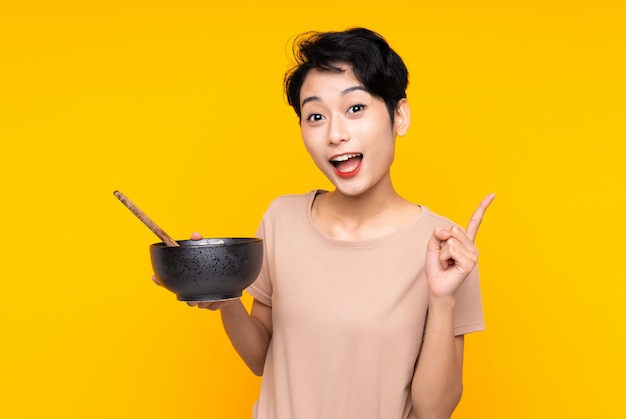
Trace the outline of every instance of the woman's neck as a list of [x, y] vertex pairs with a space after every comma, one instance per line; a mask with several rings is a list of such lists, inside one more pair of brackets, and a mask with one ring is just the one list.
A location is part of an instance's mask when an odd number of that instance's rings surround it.
[[400, 196], [391, 186], [385, 190], [371, 190], [364, 194], [351, 196], [335, 191], [319, 195], [314, 203], [312, 210], [312, 217], [316, 228], [329, 237], [342, 240], [360, 240], [376, 238], [396, 231], [412, 220], [420, 211], [419, 207], [410, 203]]

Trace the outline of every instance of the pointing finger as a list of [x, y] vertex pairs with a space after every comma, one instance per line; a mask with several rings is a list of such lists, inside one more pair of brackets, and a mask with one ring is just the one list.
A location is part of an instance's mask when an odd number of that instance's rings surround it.
[[474, 241], [479, 227], [480, 227], [483, 217], [487, 209], [495, 197], [495, 194], [492, 193], [485, 197], [480, 204], [471, 217], [467, 227], [466, 232], [470, 239]]

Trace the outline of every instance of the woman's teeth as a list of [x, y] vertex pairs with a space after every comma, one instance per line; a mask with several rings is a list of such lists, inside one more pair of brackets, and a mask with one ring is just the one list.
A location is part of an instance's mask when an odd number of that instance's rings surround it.
[[335, 165], [353, 158], [362, 157], [362, 155], [360, 154], [344, 154], [346, 155], [342, 155], [334, 157], [330, 160], [331, 163]]
[[334, 157], [330, 161], [338, 171], [344, 173], [348, 173], [354, 171], [359, 165], [362, 158], [362, 154], [346, 154]]

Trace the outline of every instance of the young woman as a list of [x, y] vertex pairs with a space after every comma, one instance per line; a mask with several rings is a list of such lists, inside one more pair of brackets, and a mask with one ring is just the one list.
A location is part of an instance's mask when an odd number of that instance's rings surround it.
[[263, 376], [260, 397], [253, 411], [256, 419], [364, 419], [449, 418], [461, 399], [464, 335], [484, 328], [474, 237], [493, 194], [484, 199], [465, 230], [421, 205], [416, 205], [401, 197], [394, 188], [389, 171], [394, 158], [396, 137], [406, 133], [410, 124], [410, 110], [405, 94], [409, 76], [404, 63], [381, 36], [362, 27], [341, 32], [309, 33], [298, 39], [296, 52], [297, 66], [285, 76], [287, 98], [299, 118], [303, 141], [315, 164], [335, 186], [333, 191], [316, 190], [306, 194], [280, 197], [272, 203], [263, 218], [258, 234], [265, 242], [265, 256], [261, 275], [247, 291], [255, 298], [249, 314], [240, 300], [196, 304], [200, 307], [220, 311], [224, 327], [236, 351], [255, 374]]

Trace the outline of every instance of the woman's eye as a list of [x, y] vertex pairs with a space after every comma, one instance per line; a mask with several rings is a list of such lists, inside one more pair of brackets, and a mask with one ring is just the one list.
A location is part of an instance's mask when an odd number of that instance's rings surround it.
[[311, 114], [311, 115], [307, 117], [307, 121], [315, 122], [320, 121], [324, 118], [323, 117], [321, 114]]
[[358, 105], [353, 105], [349, 107], [348, 113], [356, 113], [360, 112], [364, 109], [366, 105], [360, 104], [356, 104]]

